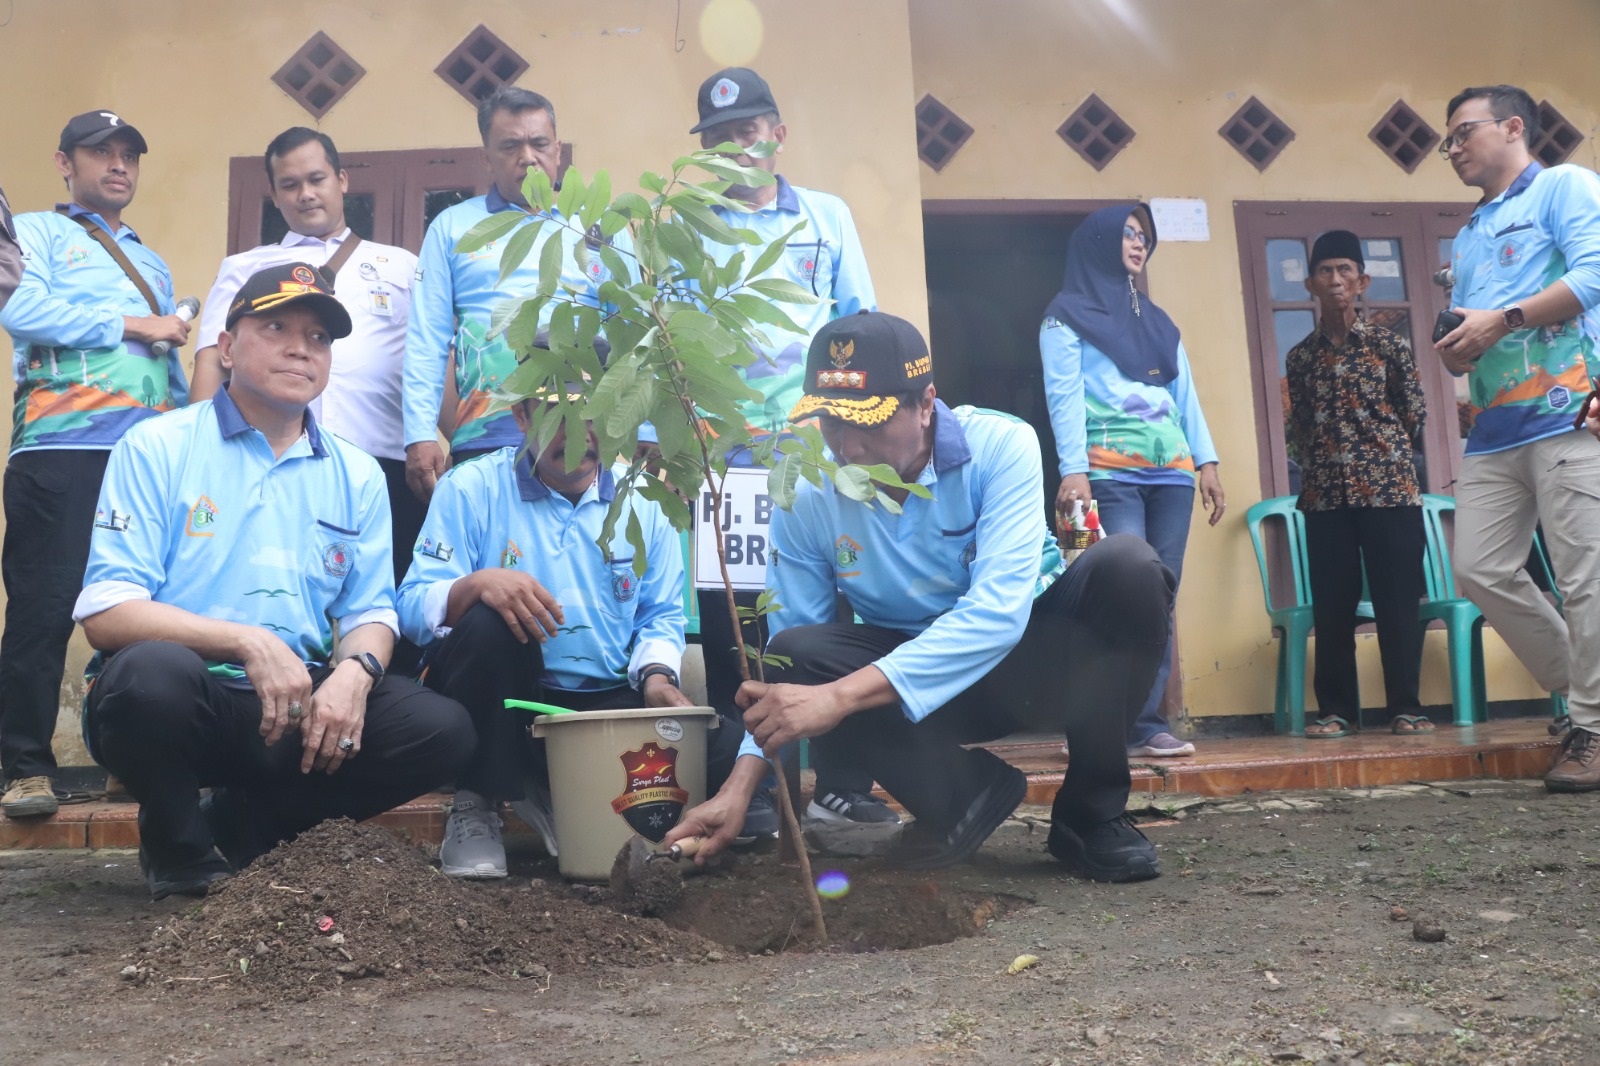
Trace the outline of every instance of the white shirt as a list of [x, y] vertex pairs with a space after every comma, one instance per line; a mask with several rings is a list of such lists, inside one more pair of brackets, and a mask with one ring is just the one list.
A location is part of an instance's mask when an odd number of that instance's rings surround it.
[[[319, 424], [377, 458], [400, 459], [405, 458], [401, 417], [401, 385], [406, 332], [417, 257], [405, 249], [363, 240], [334, 279], [336, 296], [349, 312], [354, 326], [351, 335], [335, 342], [329, 380], [326, 391], [311, 406]], [[228, 308], [242, 283], [259, 270], [298, 261], [322, 267], [350, 235], [350, 229], [326, 241], [290, 231], [278, 244], [264, 245], [223, 259], [200, 319], [200, 348], [212, 346], [224, 328]]]

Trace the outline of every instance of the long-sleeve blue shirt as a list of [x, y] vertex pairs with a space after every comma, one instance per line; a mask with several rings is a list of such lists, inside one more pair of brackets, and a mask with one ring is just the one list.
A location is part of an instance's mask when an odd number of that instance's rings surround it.
[[[163, 360], [153, 357], [147, 345], [124, 338], [124, 317], [146, 317], [154, 312], [118, 262], [73, 218], [83, 216], [111, 234], [104, 218], [74, 203], [59, 211], [25, 213], [14, 219], [24, 258], [24, 272], [15, 292], [0, 313], [0, 324], [12, 338], [16, 396], [13, 417], [12, 452], [40, 449], [109, 449], [135, 423], [185, 403], [189, 392], [176, 347]], [[171, 272], [158, 254], [144, 245], [132, 228], [124, 224], [111, 236], [155, 294], [162, 315], [174, 312]]]
[[1575, 318], [1552, 326], [1515, 331], [1484, 352], [1469, 375], [1469, 393], [1476, 416], [1465, 447], [1467, 455], [1495, 452], [1571, 431], [1576, 406], [1588, 395], [1590, 376], [1600, 372], [1594, 349], [1600, 334], [1600, 175], [1572, 164], [1545, 168], [1534, 161], [1498, 198], [1478, 206], [1453, 243], [1454, 305], [1477, 309], [1499, 309], [1527, 300], [1558, 280], [1564, 282], [1585, 310]]
[[[456, 581], [483, 568], [510, 568], [530, 574], [549, 590], [563, 607], [565, 623], [543, 649], [546, 685], [567, 691], [636, 686], [640, 669], [655, 662], [678, 670], [684, 649], [683, 570], [679, 538], [657, 505], [631, 494], [607, 556], [595, 544], [616, 489], [613, 472], [604, 468], [576, 504], [548, 489], [532, 470], [529, 457], [510, 446], [452, 469], [437, 487], [398, 596], [402, 632], [416, 644], [427, 645], [450, 631], [444, 625], [450, 591]], [[647, 568], [642, 578], [634, 574], [634, 550], [625, 538], [629, 509], [638, 515], [646, 544]]]
[[[425, 235], [412, 295], [403, 372], [402, 401], [405, 444], [434, 440], [451, 350], [455, 351], [459, 401], [451, 449], [479, 451], [523, 443], [506, 399], [496, 393], [518, 364], [503, 335], [489, 339], [493, 311], [505, 300], [533, 295], [538, 288], [541, 251], [552, 238], [563, 242], [559, 291], [568, 290], [578, 302], [598, 307], [598, 287], [611, 277], [595, 251], [589, 256], [587, 272], [578, 266], [572, 250], [586, 236], [552, 212], [526, 258], [501, 288], [497, 285], [504, 248], [516, 230], [472, 253], [457, 253], [456, 244], [475, 224], [501, 211], [527, 211], [504, 199], [493, 186], [489, 193], [450, 207], [436, 217]], [[541, 310], [541, 324], [547, 324], [556, 304], [550, 302]], [[625, 246], [626, 232], [613, 239], [619, 248]]]
[[900, 516], [840, 496], [830, 482], [821, 488], [802, 482], [793, 510], [775, 512], [767, 582], [781, 608], [767, 617], [772, 632], [834, 620], [836, 591], [843, 593], [864, 623], [910, 634], [913, 638], [876, 662], [900, 696], [905, 716], [919, 722], [993, 669], [1021, 638], [1030, 617], [1032, 601], [1058, 578], [1064, 566], [1055, 540], [1046, 526], [1038, 441], [1032, 428], [1011, 416], [966, 406], [950, 409], [937, 400], [931, 461], [916, 480], [931, 489], [931, 500], [909, 495]]
[[1069, 325], [1047, 316], [1040, 329], [1040, 343], [1047, 399], [1061, 476], [1086, 472], [1092, 480], [1104, 478], [1148, 484], [1193, 484], [1196, 468], [1218, 458], [1195, 391], [1186, 351], [1179, 343], [1177, 376], [1164, 387], [1129, 380], [1106, 354], [1079, 336]]

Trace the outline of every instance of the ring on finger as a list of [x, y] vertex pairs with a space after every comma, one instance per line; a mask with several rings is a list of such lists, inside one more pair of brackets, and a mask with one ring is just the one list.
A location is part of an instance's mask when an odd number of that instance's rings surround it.
[[355, 747], [355, 741], [349, 737], [342, 737], [337, 743], [338, 749], [343, 752], [351, 752]]
[[298, 701], [291, 701], [287, 707], [287, 717], [292, 721], [297, 721], [304, 715], [302, 704]]

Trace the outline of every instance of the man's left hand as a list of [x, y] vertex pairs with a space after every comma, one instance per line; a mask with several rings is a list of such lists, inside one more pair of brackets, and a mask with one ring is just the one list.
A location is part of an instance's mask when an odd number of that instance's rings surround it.
[[774, 756], [780, 747], [795, 740], [827, 734], [848, 715], [849, 709], [837, 696], [832, 685], [769, 684], [747, 680], [738, 691], [735, 702], [745, 710], [743, 718], [745, 727], [769, 757]]
[[1477, 310], [1457, 307], [1450, 310], [1463, 317], [1465, 321], [1436, 344], [1435, 349], [1448, 369], [1457, 374], [1464, 374], [1471, 371], [1482, 354], [1510, 333], [1505, 324], [1503, 312], [1496, 310]]
[[[354, 660], [345, 660], [339, 664], [312, 696], [305, 722], [301, 725], [303, 752], [301, 766], [302, 774], [319, 768], [332, 775], [347, 759], [359, 754], [367, 701], [373, 682], [371, 676]], [[353, 742], [349, 749], [342, 749], [339, 742], [345, 738]]]
[[1203, 464], [1198, 470], [1199, 492], [1203, 506], [1210, 511], [1209, 525], [1214, 527], [1222, 518], [1226, 508], [1225, 494], [1220, 481], [1217, 462]]
[[642, 692], [645, 706], [650, 708], [693, 707], [693, 702], [677, 686], [673, 685], [665, 675], [657, 673], [650, 676], [645, 680]]

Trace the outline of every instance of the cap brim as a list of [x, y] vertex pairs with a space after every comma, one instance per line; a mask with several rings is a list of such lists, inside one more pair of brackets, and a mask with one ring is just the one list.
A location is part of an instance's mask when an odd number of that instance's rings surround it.
[[140, 154], [147, 154], [149, 150], [148, 145], [140, 132], [134, 127], [124, 124], [107, 128], [73, 142], [70, 147], [92, 147], [100, 144], [116, 135], [123, 134], [131, 134], [134, 149]]
[[775, 107], [764, 105], [758, 106], [746, 106], [742, 107], [735, 105], [704, 118], [689, 131], [690, 135], [697, 134], [728, 122], [761, 116], [773, 112]]
[[843, 398], [808, 394], [803, 397], [789, 413], [788, 421], [797, 423], [820, 414], [826, 414], [857, 425], [870, 426], [878, 425], [889, 419], [899, 408], [899, 398], [895, 396], [876, 396]]
[[229, 316], [225, 323], [226, 328], [231, 328], [240, 318], [262, 314], [294, 304], [302, 304], [317, 312], [334, 339], [341, 339], [350, 335], [353, 329], [353, 322], [347, 310], [335, 297], [323, 293], [301, 292], [297, 293], [274, 293], [258, 298], [250, 308], [241, 310]]

